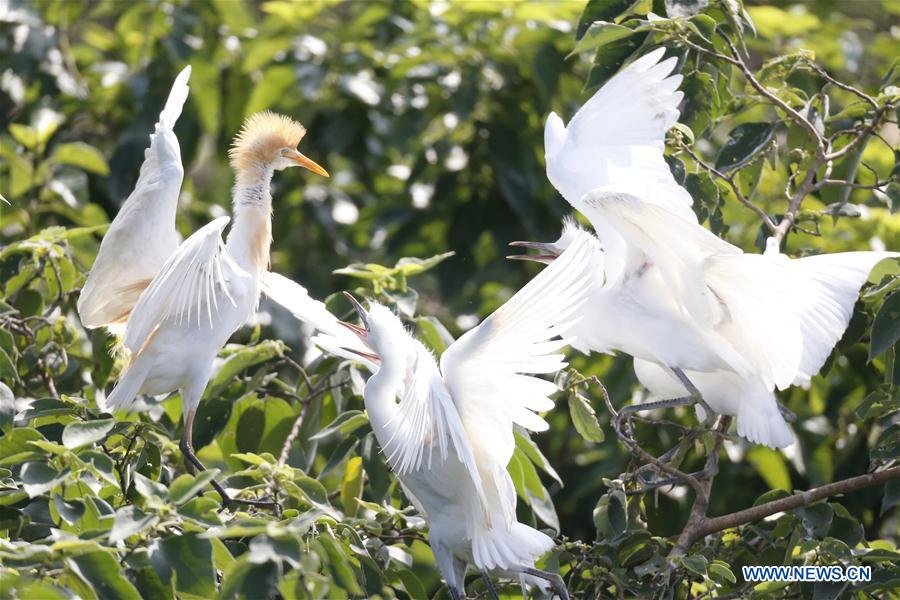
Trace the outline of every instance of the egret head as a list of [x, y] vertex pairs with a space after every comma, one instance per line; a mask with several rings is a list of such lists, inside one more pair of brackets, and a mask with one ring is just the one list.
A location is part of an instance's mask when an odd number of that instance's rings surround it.
[[299, 166], [325, 177], [330, 176], [325, 169], [298, 151], [297, 147], [307, 130], [299, 123], [285, 116], [266, 111], [262, 111], [249, 117], [236, 137], [229, 152], [229, 157], [233, 168], [238, 172], [257, 171], [272, 168], [279, 170], [289, 167]]
[[509, 244], [511, 246], [537, 250], [538, 254], [527, 254], [506, 256], [508, 259], [533, 261], [548, 264], [557, 258], [577, 239], [582, 236], [592, 236], [593, 234], [580, 226], [573, 217], [565, 217], [563, 221], [563, 228], [561, 236], [554, 242], [540, 242], [516, 241]]
[[370, 301], [368, 311], [349, 292], [344, 292], [345, 296], [355, 309], [360, 318], [361, 326], [341, 321], [340, 324], [346, 327], [356, 334], [373, 352], [369, 354], [348, 347], [347, 350], [373, 360], [380, 360], [386, 353], [395, 352], [404, 347], [404, 342], [409, 336], [399, 318], [388, 308], [375, 302]]

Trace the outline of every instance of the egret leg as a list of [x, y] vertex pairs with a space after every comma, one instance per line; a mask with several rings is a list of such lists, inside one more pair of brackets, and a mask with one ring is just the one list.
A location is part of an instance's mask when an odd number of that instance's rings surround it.
[[448, 586], [449, 592], [452, 600], [461, 600], [461, 596], [459, 591], [455, 587], [451, 586]]
[[700, 404], [703, 408], [706, 414], [707, 425], [711, 427], [715, 419], [715, 413], [708, 404], [704, 400], [700, 391], [686, 375], [681, 368], [673, 367], [672, 371], [689, 392], [693, 401]]
[[782, 416], [788, 423], [792, 423], [796, 421], [797, 416], [794, 412], [789, 409], [780, 401], [776, 399], [776, 403], [779, 410]]
[[[193, 474], [195, 468], [200, 471], [206, 471], [205, 467], [195, 454], [192, 443], [192, 427], [196, 410], [190, 410], [185, 414], [184, 431], [179, 447], [184, 455], [186, 468]], [[219, 482], [214, 479], [210, 483], [222, 499], [223, 508], [232, 505], [238, 505], [255, 506], [261, 508], [273, 508], [277, 514], [281, 514], [281, 505], [274, 501], [252, 500], [237, 499], [230, 496]]]
[[498, 592], [491, 579], [488, 573], [484, 569], [480, 569], [480, 573], [490, 597], [493, 600], [499, 600]]
[[[633, 405], [625, 406], [619, 411], [615, 421], [615, 426], [620, 435], [624, 432], [630, 434], [633, 430], [631, 417], [635, 413], [678, 406], [694, 405], [695, 399], [691, 396], [686, 397], [654, 401]], [[625, 428], [622, 428], [624, 422]]]
[[570, 600], [570, 596], [563, 580], [560, 575], [534, 568], [525, 567], [517, 570], [520, 572], [549, 581], [553, 590], [561, 600]]

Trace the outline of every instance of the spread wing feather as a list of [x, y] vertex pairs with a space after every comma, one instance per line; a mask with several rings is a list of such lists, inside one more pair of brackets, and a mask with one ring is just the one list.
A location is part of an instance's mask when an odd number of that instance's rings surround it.
[[591, 277], [590, 247], [587, 240], [581, 239], [572, 244], [562, 255], [478, 326], [469, 331], [447, 349], [440, 360], [443, 379], [462, 420], [490, 505], [500, 507], [505, 524], [515, 521], [515, 491], [506, 469], [514, 450], [513, 424], [537, 431], [547, 429], [547, 423], [533, 411], [553, 406], [548, 397], [556, 388], [553, 384], [524, 374], [551, 374], [565, 366], [564, 358], [560, 351], [569, 341], [555, 338], [569, 334], [576, 319], [576, 310], [584, 302]]
[[[624, 240], [630, 254], [626, 262], [637, 263], [648, 261], [657, 266], [667, 284], [686, 311], [702, 324], [710, 326], [714, 325], [718, 314], [717, 303], [706, 288], [703, 273], [703, 262], [708, 256], [738, 254], [742, 251], [694, 222], [685, 219], [661, 206], [649, 203], [630, 194], [596, 190], [586, 195], [583, 201], [585, 214], [595, 226], [613, 228]], [[620, 268], [615, 276], [608, 272], [608, 280], [613, 281], [625, 274], [626, 269]], [[631, 268], [638, 268], [640, 264], [634, 264]]]
[[662, 205], [686, 219], [696, 222], [690, 194], [676, 182], [664, 158], [664, 141], [666, 132], [676, 123], [680, 115], [678, 106], [683, 96], [677, 89], [683, 79], [681, 75], [670, 75], [676, 64], [675, 57], [660, 61], [666, 49], [660, 48], [638, 59], [612, 78], [586, 102], [566, 126], [555, 113], [550, 114], [545, 127], [545, 148], [548, 178], [564, 197], [579, 211], [582, 197], [591, 190], [605, 188], [623, 191]]
[[165, 263], [160, 271], [140, 297], [128, 321], [125, 333], [125, 347], [134, 353], [139, 352], [147, 340], [159, 325], [168, 320], [190, 327], [194, 323], [199, 327], [207, 326], [212, 329], [222, 301], [237, 306], [228, 289], [228, 280], [233, 277], [251, 277], [228, 256], [222, 237], [222, 231], [230, 221], [230, 217], [219, 217], [196, 232], [183, 242]]
[[178, 247], [180, 238], [175, 227], [176, 208], [184, 173], [182, 167], [179, 143], [172, 129], [180, 114], [189, 90], [187, 85], [191, 70], [189, 65], [177, 77], [151, 138], [136, 186], [117, 214], [102, 241], [99, 252], [87, 281], [79, 297], [78, 310], [83, 324], [89, 328], [107, 326], [114, 330], [121, 329], [143, 291]]

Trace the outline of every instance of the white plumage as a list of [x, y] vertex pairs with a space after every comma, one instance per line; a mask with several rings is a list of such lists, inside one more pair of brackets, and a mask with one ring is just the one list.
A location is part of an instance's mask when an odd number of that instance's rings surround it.
[[576, 348], [586, 352], [624, 352], [635, 357], [635, 370], [642, 383], [661, 399], [688, 397], [690, 393], [671, 369], [682, 369], [713, 410], [737, 417], [738, 433], [755, 442], [781, 448], [794, 439], [778, 408], [773, 389], [806, 382], [817, 373], [848, 324], [858, 292], [873, 264], [893, 253], [846, 253], [793, 260], [771, 251], [764, 256], [747, 254], [700, 226], [693, 212], [689, 193], [675, 182], [664, 160], [664, 135], [678, 118], [680, 76], [669, 76], [675, 59], [662, 60], [663, 48], [636, 60], [608, 82], [578, 112], [566, 128], [554, 113], [547, 120], [545, 139], [548, 177], [561, 194], [593, 224], [597, 237], [569, 222], [555, 244], [517, 243], [557, 254], [578, 238], [593, 240], [594, 285], [584, 308]]
[[398, 318], [388, 309], [375, 303], [361, 315], [368, 331], [361, 337], [381, 363], [365, 387], [365, 402], [370, 421], [386, 457], [413, 503], [430, 521], [430, 541], [437, 562], [454, 595], [461, 591], [466, 564], [485, 572], [521, 575], [528, 582], [546, 586], [532, 572], [534, 560], [554, 546], [550, 537], [516, 521], [516, 491], [506, 468], [514, 452], [513, 424], [538, 432], [547, 428], [546, 422], [536, 413], [553, 407], [549, 397], [557, 386], [531, 375], [555, 373], [565, 365], [560, 351], [566, 345], [589, 286], [590, 244], [584, 240], [574, 243], [562, 256], [484, 321], [457, 340], [442, 355], [439, 369], [431, 353], [407, 332]]
[[[204, 226], [181, 243], [175, 225], [177, 203], [184, 172], [178, 142], [173, 130], [187, 96], [190, 67], [186, 67], [177, 77], [151, 139], [136, 187], [112, 222], [77, 304], [83, 324], [89, 328], [104, 326], [123, 335], [129, 363], [104, 406], [109, 411], [128, 409], [138, 394], [159, 395], [181, 390], [185, 430], [181, 447], [190, 465], [203, 468], [193, 452], [191, 437], [193, 419], [216, 356], [231, 335], [255, 313], [264, 279], [274, 288], [284, 289], [284, 279], [267, 272], [271, 238], [271, 207], [270, 182], [275, 170], [298, 165], [327, 176], [327, 172], [295, 149], [306, 129], [288, 118], [264, 112], [249, 118], [231, 151], [237, 177], [234, 193], [235, 218], [225, 242], [223, 232], [232, 219], [223, 216]], [[321, 325], [327, 321], [320, 308], [311, 302], [295, 311], [297, 316]], [[231, 498], [214, 482], [226, 502]]]

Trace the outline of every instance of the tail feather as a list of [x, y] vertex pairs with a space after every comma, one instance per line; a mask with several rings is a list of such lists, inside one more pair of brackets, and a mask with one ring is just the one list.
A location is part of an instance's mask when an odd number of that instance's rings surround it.
[[786, 422], [778, 409], [773, 392], [760, 387], [756, 388], [748, 388], [742, 396], [737, 415], [737, 430], [739, 435], [754, 443], [762, 444], [771, 448], [783, 448], [791, 445], [794, 441], [794, 433]]
[[115, 387], [101, 407], [102, 410], [112, 413], [122, 410], [126, 410], [130, 408], [144, 383], [149, 371], [149, 361], [142, 361], [138, 356], [121, 376]]
[[494, 527], [490, 529], [482, 529], [475, 532], [472, 542], [473, 563], [480, 569], [497, 569], [514, 571], [518, 568], [527, 567], [533, 567], [534, 561], [554, 547], [554, 542], [549, 536], [533, 528], [518, 522], [514, 522], [509, 530], [502, 527]]

